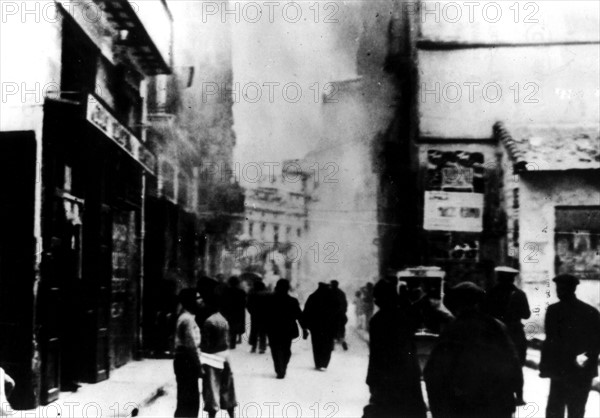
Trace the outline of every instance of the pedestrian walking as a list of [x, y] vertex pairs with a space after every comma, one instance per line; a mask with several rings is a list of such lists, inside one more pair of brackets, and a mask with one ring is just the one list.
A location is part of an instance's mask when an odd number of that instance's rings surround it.
[[502, 323], [481, 310], [485, 291], [473, 283], [463, 282], [450, 290], [445, 299], [445, 304], [456, 316], [455, 321], [447, 326], [440, 336], [439, 342], [433, 350], [424, 371], [430, 408], [433, 418], [510, 418], [516, 409], [515, 396], [520, 387], [523, 377], [515, 346]]
[[336, 342], [342, 345], [343, 350], [348, 350], [348, 346], [345, 338], [346, 332], [345, 328], [348, 321], [347, 313], [348, 305], [346, 295], [339, 287], [339, 282], [336, 280], [332, 280], [330, 285], [335, 302], [336, 331], [334, 337]]
[[178, 298], [181, 305], [181, 312], [177, 320], [175, 335], [175, 346], [174, 369], [177, 387], [177, 405], [174, 417], [198, 417], [200, 404], [199, 381], [201, 375], [200, 350], [200, 331], [195, 319], [195, 314], [198, 307], [199, 295], [196, 290], [187, 288], [180, 291]]
[[303, 322], [310, 332], [311, 336], [313, 353], [315, 368], [321, 371], [325, 371], [330, 363], [331, 356], [334, 346], [334, 337], [336, 333], [335, 299], [331, 290], [327, 283], [320, 282], [318, 286], [317, 290], [308, 297], [303, 314]]
[[201, 287], [201, 294], [204, 307], [208, 316], [201, 327], [201, 356], [203, 376], [203, 385], [202, 394], [204, 402], [204, 409], [208, 414], [209, 418], [215, 418], [220, 409], [226, 410], [230, 418], [234, 418], [234, 410], [237, 404], [233, 377], [228, 350], [229, 346], [230, 334], [228, 322], [219, 311], [219, 301], [216, 292], [218, 286], [216, 281], [205, 281]]
[[362, 287], [355, 292], [354, 299], [354, 303], [356, 322], [358, 329], [366, 329], [367, 327], [365, 323], [364, 307], [363, 300], [363, 291]]
[[248, 296], [247, 308], [250, 315], [251, 323], [251, 328], [249, 340], [249, 344], [251, 345], [251, 352], [255, 353], [258, 347], [259, 353], [261, 354], [265, 353], [267, 344], [266, 315], [266, 306], [268, 293], [265, 285], [262, 281], [255, 281], [253, 287]]
[[297, 299], [289, 295], [290, 285], [288, 280], [284, 279], [279, 279], [275, 286], [274, 293], [268, 297], [267, 304], [267, 333], [277, 379], [283, 379], [286, 374], [287, 367], [291, 357], [291, 345], [293, 340], [299, 337], [298, 324], [302, 327], [304, 339], [308, 338], [308, 332], [303, 325], [302, 318], [302, 312]]
[[245, 320], [246, 306], [246, 292], [240, 288], [238, 276], [233, 276], [228, 279], [227, 286], [223, 289], [221, 311], [228, 323], [230, 336], [229, 347], [233, 349], [235, 348], [237, 343], [241, 341], [241, 336], [245, 331]]
[[416, 322], [409, 316], [407, 306], [399, 307], [397, 289], [393, 284], [382, 279], [374, 286], [374, 303], [380, 308], [371, 320], [369, 330], [370, 344], [368, 372], [366, 381], [369, 387], [371, 396], [369, 403], [364, 409], [364, 418], [393, 418], [397, 417], [420, 418], [426, 418], [426, 410], [421, 385], [421, 375], [414, 340], [414, 333], [416, 329]]
[[575, 293], [579, 280], [576, 276], [563, 274], [554, 278], [559, 302], [549, 306], [545, 317], [545, 327], [546, 337], [541, 351], [540, 377], [549, 377], [551, 381], [546, 412], [546, 418], [564, 418], [566, 408], [569, 418], [583, 418], [587, 401], [594, 377], [598, 376], [598, 358], [600, 351], [600, 314], [597, 309], [579, 300]]
[[[484, 310], [489, 314], [499, 320], [505, 325], [510, 336], [517, 350], [521, 366], [525, 365], [527, 349], [527, 342], [522, 322], [522, 319], [530, 319], [531, 313], [527, 297], [523, 291], [516, 287], [514, 283], [519, 271], [510, 267], [501, 266], [495, 268], [497, 284], [487, 292], [484, 304]], [[523, 398], [523, 389], [522, 385], [520, 389], [517, 393], [517, 405], [525, 405], [526, 403]]]

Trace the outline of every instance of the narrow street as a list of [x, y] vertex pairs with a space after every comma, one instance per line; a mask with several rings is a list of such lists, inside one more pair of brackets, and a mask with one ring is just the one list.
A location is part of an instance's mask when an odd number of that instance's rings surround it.
[[[349, 349], [346, 353], [338, 346], [333, 354], [329, 369], [325, 372], [316, 371], [313, 364], [310, 340], [299, 340], [292, 345], [292, 356], [285, 380], [276, 379], [269, 350], [264, 354], [252, 354], [246, 340], [232, 352], [232, 366], [234, 373], [239, 406], [236, 417], [362, 417], [362, 409], [368, 400], [368, 388], [365, 381], [368, 358], [368, 349], [366, 343], [350, 332], [348, 337]], [[176, 403], [176, 388], [173, 376], [173, 383], [167, 387], [166, 394], [148, 407], [140, 411], [140, 417], [164, 417], [173, 416]], [[221, 411], [221, 416], [226, 417], [225, 411]]]
[[[236, 416], [244, 418], [272, 417], [341, 418], [362, 417], [362, 409], [368, 401], [368, 387], [364, 384], [368, 361], [368, 348], [366, 343], [352, 332], [348, 333], [349, 350], [345, 353], [338, 345], [334, 351], [329, 369], [325, 372], [316, 371], [313, 364], [310, 341], [298, 340], [292, 347], [293, 353], [286, 379], [276, 380], [269, 351], [263, 355], [250, 353], [246, 340], [232, 352], [233, 363], [239, 406]], [[546, 399], [548, 394], [549, 380], [539, 378], [537, 371], [529, 368], [523, 368], [526, 382], [524, 396], [529, 405], [518, 408], [514, 418], [543, 418], [545, 414]], [[166, 394], [141, 411], [139, 416], [148, 418], [172, 416], [176, 405], [176, 388], [173, 375], [173, 382], [166, 387]], [[591, 390], [586, 409], [586, 417], [593, 418], [600, 417], [600, 393]], [[227, 417], [225, 410], [218, 417]]]

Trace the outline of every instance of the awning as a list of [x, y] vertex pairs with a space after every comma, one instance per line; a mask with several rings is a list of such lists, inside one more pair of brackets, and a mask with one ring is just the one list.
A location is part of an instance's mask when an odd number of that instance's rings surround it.
[[143, 71], [146, 76], [171, 73], [171, 36], [172, 18], [164, 0], [146, 0], [134, 3], [127, 0], [101, 0], [101, 5], [108, 21], [119, 31], [124, 31], [120, 45], [125, 46], [134, 60]]

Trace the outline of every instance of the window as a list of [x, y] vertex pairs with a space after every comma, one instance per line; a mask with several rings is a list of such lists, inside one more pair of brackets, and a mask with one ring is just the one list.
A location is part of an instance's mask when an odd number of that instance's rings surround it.
[[156, 78], [156, 110], [159, 112], [165, 112], [166, 107], [167, 103], [167, 75], [158, 75]]
[[518, 209], [519, 207], [519, 190], [518, 188], [514, 188], [513, 191], [513, 206], [512, 204], [513, 209]]
[[254, 224], [255, 223], [251, 222], [249, 224], [249, 236], [252, 237], [253, 237]]
[[555, 264], [556, 274], [569, 273], [584, 279], [600, 280], [600, 244], [600, 207], [556, 207], [555, 248], [556, 253]]
[[273, 239], [274, 243], [278, 243], [279, 241], [279, 227], [278, 225], [274, 225], [273, 228]]
[[162, 183], [162, 195], [170, 199], [174, 199], [174, 182], [175, 172], [173, 168], [167, 161], [163, 161], [161, 165], [160, 179]]

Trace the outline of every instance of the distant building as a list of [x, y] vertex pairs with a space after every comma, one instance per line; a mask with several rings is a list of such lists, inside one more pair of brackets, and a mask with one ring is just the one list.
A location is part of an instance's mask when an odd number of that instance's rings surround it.
[[407, 138], [410, 126], [407, 122], [411, 103], [403, 100], [411, 90], [410, 47], [405, 33], [399, 29], [395, 19], [408, 19], [396, 12], [400, 2], [391, 1], [353, 2], [344, 5], [343, 13], [353, 18], [344, 19], [335, 28], [345, 55], [355, 57], [344, 76], [331, 81], [330, 87], [322, 98], [321, 137], [317, 147], [302, 159], [303, 168], [307, 174], [307, 191], [310, 196], [307, 212], [308, 230], [307, 241], [312, 247], [316, 256], [307, 258], [309, 265], [307, 283], [303, 291], [310, 292], [316, 288], [318, 282], [336, 279], [348, 294], [352, 294], [366, 283], [375, 281], [389, 269], [400, 269], [415, 259], [416, 250], [414, 217], [409, 217], [414, 187], [410, 170], [410, 156]]
[[277, 277], [289, 279], [295, 289], [303, 278], [305, 262], [305, 235], [307, 231], [306, 218], [307, 197], [305, 190], [305, 177], [297, 161], [284, 161], [280, 171], [265, 175], [254, 183], [254, 187], [247, 187], [245, 193], [245, 219], [242, 223], [241, 233], [235, 253], [238, 269], [242, 272], [256, 272], [264, 276], [266, 283], [273, 286]]
[[306, 155], [302, 162], [307, 178], [307, 226], [306, 246], [309, 251], [304, 257], [307, 266], [307, 277], [301, 292], [307, 295], [317, 287], [318, 282], [337, 279], [343, 288], [354, 291], [378, 275], [378, 239], [377, 180], [370, 156], [373, 151], [372, 137], [364, 130], [369, 125], [368, 110], [364, 97], [368, 86], [362, 78], [357, 78], [336, 82], [336, 101], [323, 103], [323, 119], [330, 122], [323, 128], [323, 139], [315, 150]]

